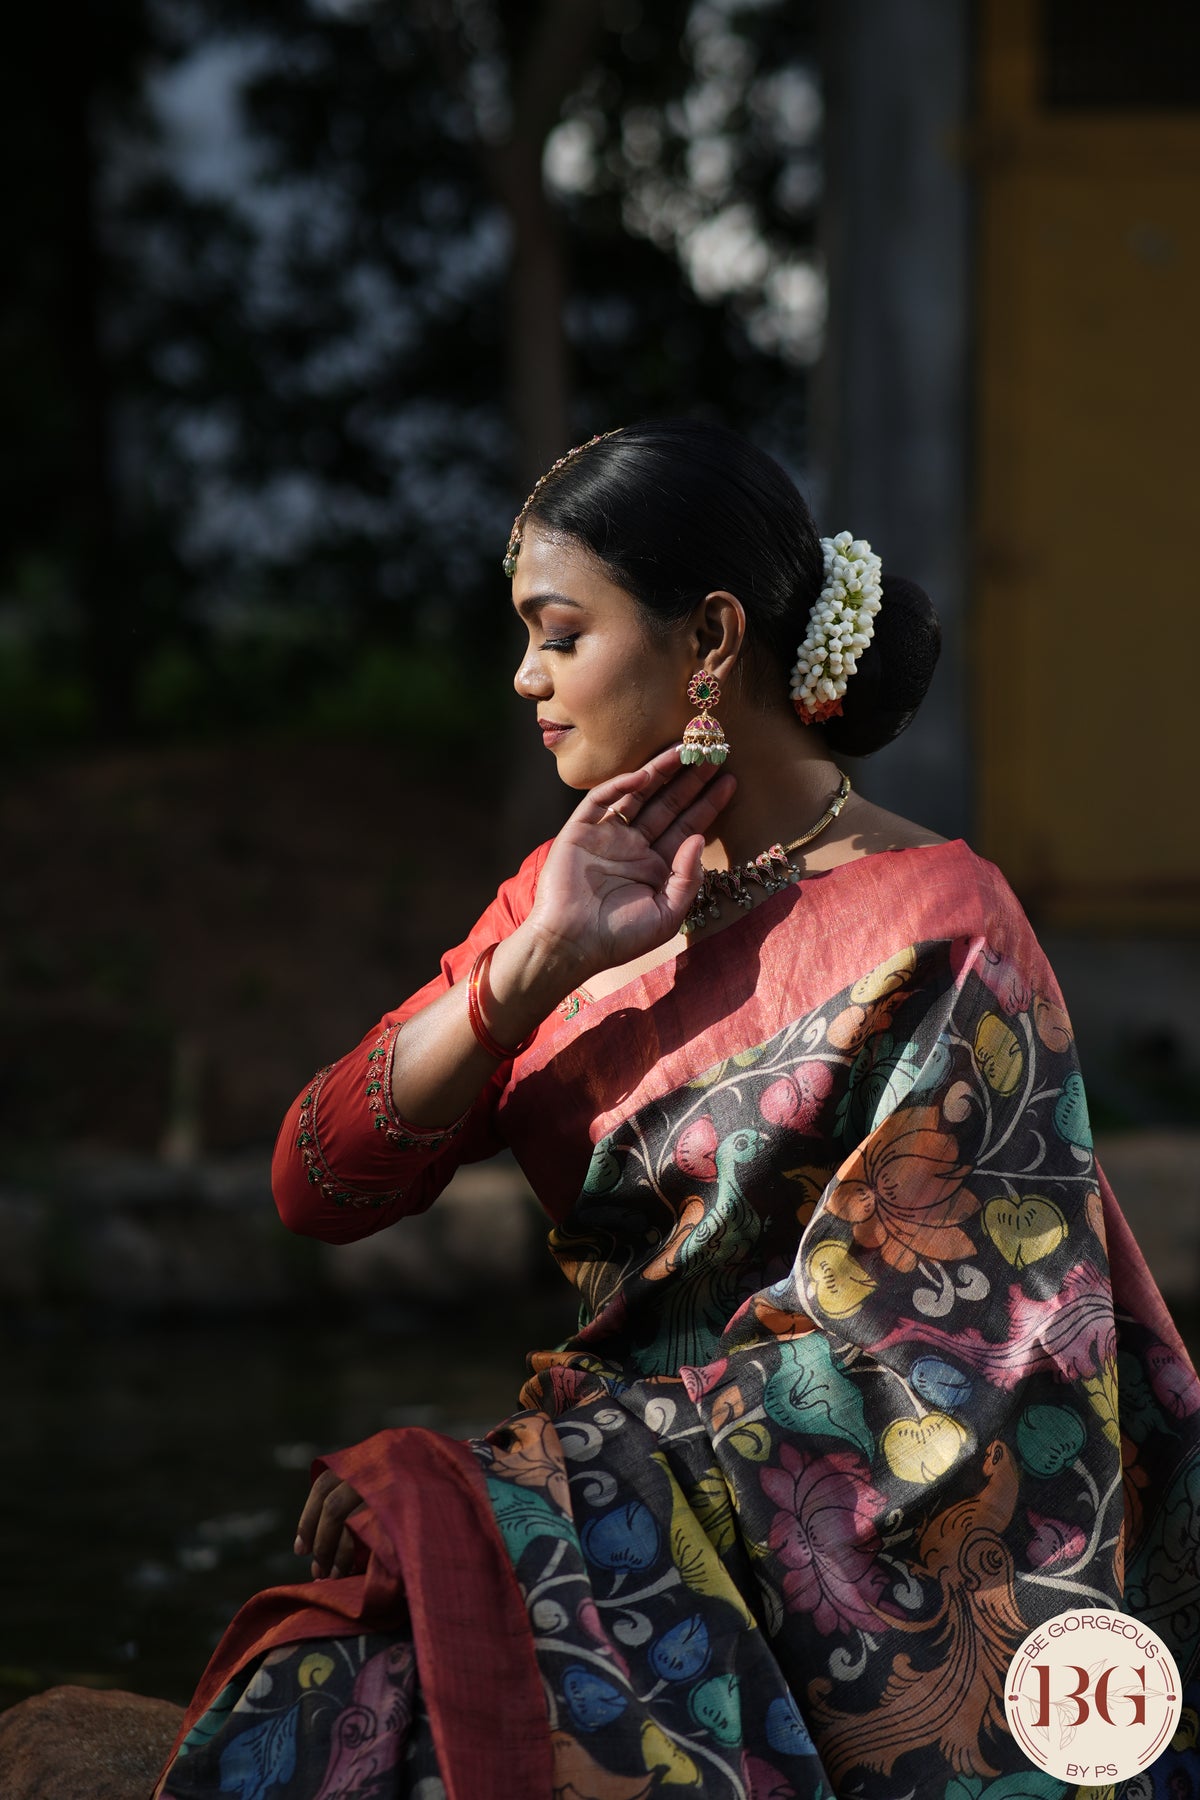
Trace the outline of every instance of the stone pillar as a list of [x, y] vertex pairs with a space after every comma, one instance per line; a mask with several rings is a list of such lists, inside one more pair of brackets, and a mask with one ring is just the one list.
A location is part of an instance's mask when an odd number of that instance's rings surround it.
[[971, 8], [956, 0], [830, 0], [825, 9], [827, 181], [823, 228], [830, 287], [828, 346], [817, 384], [815, 461], [826, 470], [827, 495], [820, 526], [868, 537], [888, 567], [921, 582], [937, 607], [944, 629], [942, 661], [922, 713], [896, 745], [850, 769], [857, 785], [872, 799], [952, 837], [970, 832], [971, 775], [966, 656], [970, 423], [971, 239], [968, 172], [961, 152], [969, 105]]

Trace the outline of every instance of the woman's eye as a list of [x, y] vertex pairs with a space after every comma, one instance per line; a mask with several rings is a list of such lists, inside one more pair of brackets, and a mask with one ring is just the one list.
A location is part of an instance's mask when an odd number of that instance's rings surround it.
[[541, 644], [540, 649], [545, 650], [564, 652], [570, 652], [574, 647], [579, 634], [575, 633], [560, 638], [548, 639]]

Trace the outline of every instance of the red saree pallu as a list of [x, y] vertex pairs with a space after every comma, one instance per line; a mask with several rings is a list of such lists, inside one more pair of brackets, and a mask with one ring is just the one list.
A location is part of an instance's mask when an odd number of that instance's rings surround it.
[[235, 1621], [198, 1694], [161, 1793], [281, 1800], [457, 1795], [636, 1800], [675, 1788], [724, 1800], [1055, 1799], [1067, 1786], [1032, 1765], [1004, 1721], [1004, 1676], [1027, 1631], [1072, 1606], [1122, 1609], [1160, 1633], [1180, 1664], [1186, 1709], [1177, 1739], [1127, 1790], [1130, 1800], [1200, 1795], [1200, 1385], [1096, 1163], [1070, 1023], [1046, 959], [998, 873], [959, 843], [873, 856], [809, 878], [599, 1001], [573, 995], [453, 1128], [415, 1132], [390, 1107], [390, 1057], [403, 1022], [526, 915], [545, 850], [530, 859], [431, 983], [300, 1095], [277, 1148], [277, 1198], [290, 1224], [332, 1238], [355, 1237], [429, 1204], [458, 1162], [510, 1144], [551, 1218], [550, 1247], [581, 1298], [580, 1328], [564, 1345], [534, 1354], [518, 1412], [464, 1447], [423, 1432], [388, 1431], [327, 1461], [363, 1494], [361, 1576], [260, 1595]]

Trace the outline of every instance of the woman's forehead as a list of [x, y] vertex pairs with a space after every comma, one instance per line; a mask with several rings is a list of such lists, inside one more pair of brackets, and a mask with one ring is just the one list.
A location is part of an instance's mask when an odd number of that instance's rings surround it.
[[578, 539], [530, 521], [524, 531], [512, 583], [512, 603], [522, 615], [543, 605], [558, 603], [580, 606], [595, 606], [630, 601], [628, 594], [616, 583], [601, 561]]

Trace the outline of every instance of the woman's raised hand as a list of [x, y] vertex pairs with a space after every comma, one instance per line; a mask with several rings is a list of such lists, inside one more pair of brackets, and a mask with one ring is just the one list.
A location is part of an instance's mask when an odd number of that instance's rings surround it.
[[577, 968], [576, 982], [607, 968], [620, 967], [669, 941], [679, 930], [699, 888], [705, 834], [736, 788], [735, 777], [704, 763], [682, 768], [675, 746], [632, 773], [615, 777], [591, 790], [557, 836], [539, 878], [536, 901], [523, 930], [555, 948], [559, 956]]

